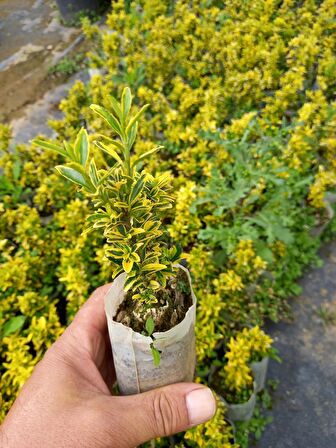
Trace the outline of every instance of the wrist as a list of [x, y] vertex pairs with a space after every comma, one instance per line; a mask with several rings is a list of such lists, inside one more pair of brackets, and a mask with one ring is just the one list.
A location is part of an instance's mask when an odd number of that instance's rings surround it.
[[3, 448], [15, 448], [19, 446], [21, 447], [19, 448], [24, 448], [26, 445], [22, 440], [19, 443], [16, 436], [15, 436], [17, 432], [17, 428], [13, 428], [13, 431], [11, 431], [11, 426], [9, 421], [8, 423], [8, 418], [6, 418], [0, 427], [0, 447]]
[[8, 442], [8, 438], [5, 431], [5, 430], [3, 423], [0, 427], [0, 446], [3, 448], [9, 448]]

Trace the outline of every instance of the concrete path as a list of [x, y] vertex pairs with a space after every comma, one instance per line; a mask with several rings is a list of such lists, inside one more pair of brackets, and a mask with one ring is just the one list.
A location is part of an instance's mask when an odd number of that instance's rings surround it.
[[271, 362], [268, 376], [280, 381], [279, 385], [274, 397], [274, 405], [271, 414], [275, 420], [266, 429], [261, 440], [257, 443], [257, 448], [331, 448], [336, 447], [336, 241], [325, 246], [321, 251], [321, 255], [324, 260], [323, 267], [314, 269], [305, 275], [301, 283], [304, 293], [293, 301], [292, 306], [294, 320], [290, 323], [280, 323], [272, 326], [269, 331], [276, 340], [276, 345], [283, 360], [282, 364]]
[[73, 49], [74, 44], [81, 42], [80, 30], [76, 28], [63, 26], [60, 22], [59, 15], [54, 3], [49, 0], [0, 0], [0, 80], [1, 90], [0, 121], [9, 121], [14, 117], [18, 117], [24, 107], [42, 97], [44, 93], [52, 88], [61, 81], [48, 75], [49, 68], [58, 62], [67, 53], [67, 49]]
[[23, 143], [27, 143], [36, 136], [41, 134], [47, 137], [53, 136], [53, 131], [48, 125], [48, 119], [61, 119], [63, 115], [58, 106], [61, 100], [67, 96], [68, 92], [75, 81], [79, 79], [84, 82], [88, 82], [90, 78], [88, 71], [82, 71], [72, 76], [65, 82], [52, 88], [47, 92], [38, 100], [36, 102], [26, 106], [22, 112], [20, 117], [16, 118], [11, 121], [12, 135], [12, 145]]

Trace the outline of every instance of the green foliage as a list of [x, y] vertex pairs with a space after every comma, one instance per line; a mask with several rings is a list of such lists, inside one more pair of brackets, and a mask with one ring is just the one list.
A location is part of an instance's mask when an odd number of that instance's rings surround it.
[[[114, 97], [109, 97], [113, 114], [103, 107], [93, 104], [90, 108], [108, 123], [117, 140], [101, 134], [95, 144], [111, 157], [113, 166], [108, 165], [104, 168], [98, 169], [95, 159], [90, 153], [90, 145], [87, 133], [83, 127], [79, 132], [73, 145], [65, 141], [63, 147], [38, 139], [32, 141], [36, 145], [54, 151], [66, 158], [67, 164], [56, 166], [57, 172], [81, 188], [83, 192], [93, 202], [94, 211], [88, 218], [86, 232], [99, 229], [106, 239], [105, 256], [115, 267], [113, 276], [126, 272], [125, 292], [132, 290], [134, 299], [143, 301], [147, 305], [156, 302], [155, 291], [161, 287], [165, 288], [167, 277], [173, 275], [173, 264], [178, 260], [180, 252], [176, 247], [168, 248], [164, 240], [165, 233], [162, 223], [166, 210], [172, 207], [173, 198], [168, 192], [170, 188], [170, 179], [167, 174], [153, 176], [143, 169], [138, 170], [139, 164], [150, 155], [157, 151], [160, 147], [153, 148], [140, 156], [132, 155], [132, 148], [136, 138], [139, 120], [149, 105], [143, 106], [136, 114], [130, 115], [132, 99], [130, 89], [124, 88], [120, 104]], [[153, 349], [156, 357], [154, 359], [158, 360], [158, 351]]]
[[256, 406], [251, 420], [247, 422], [236, 422], [236, 434], [235, 432], [236, 441], [240, 448], [247, 448], [260, 439], [265, 428], [268, 424], [272, 423], [273, 419], [270, 414], [270, 411], [272, 407], [272, 402], [271, 393], [276, 389], [276, 385], [272, 381], [268, 381], [268, 388], [259, 393], [257, 397]]
[[25, 316], [20, 315], [20, 316], [13, 317], [8, 320], [3, 326], [1, 330], [1, 337], [5, 337], [21, 329], [25, 321]]
[[[303, 216], [298, 216], [300, 210], [298, 206], [307, 195], [312, 176], [308, 172], [305, 176], [290, 168], [286, 162], [281, 160], [282, 156], [282, 149], [288, 139], [290, 128], [282, 129], [280, 133], [275, 135], [267, 135], [257, 124], [252, 122], [241, 139], [232, 138], [228, 140], [222, 140], [218, 134], [208, 134], [207, 137], [214, 140], [227, 151], [229, 160], [219, 166], [215, 159], [209, 159], [214, 164], [209, 181], [200, 190], [191, 210], [199, 215], [208, 213], [213, 215], [216, 224], [208, 224], [206, 228], [201, 230], [199, 234], [200, 239], [211, 243], [220, 249], [219, 257], [226, 257], [232, 253], [238, 242], [242, 239], [250, 239], [257, 244], [257, 255], [266, 256], [270, 262], [271, 254], [266, 248], [277, 240], [287, 245], [293, 244], [294, 240], [293, 231], [296, 222], [301, 222]], [[279, 163], [274, 164], [275, 157]], [[305, 209], [304, 215], [308, 214]]]
[[83, 66], [84, 54], [78, 54], [71, 57], [65, 57], [61, 59], [61, 60], [54, 65], [49, 68], [48, 73], [51, 74], [67, 75], [69, 76], [75, 73], [81, 69], [83, 68]]
[[152, 353], [154, 366], [156, 367], [160, 365], [161, 357], [160, 355], [160, 351], [156, 348], [155, 347], [153, 343], [151, 343], [150, 348]]
[[155, 325], [154, 321], [152, 317], [148, 317], [150, 318], [147, 318], [145, 326], [148, 336], [151, 336], [153, 334]]
[[156, 367], [160, 365], [161, 357], [161, 351], [156, 348], [154, 344], [155, 344], [155, 338], [153, 334], [155, 327], [155, 323], [152, 317], [149, 317], [146, 319], [145, 328], [148, 336], [150, 336], [152, 340], [150, 347], [152, 354], [154, 366]]
[[[193, 284], [198, 301], [196, 326], [199, 381], [207, 384], [212, 366], [223, 369], [223, 346], [243, 327], [263, 323], [265, 319], [279, 320], [288, 311], [287, 298], [300, 293], [296, 280], [308, 265], [319, 263], [316, 253], [321, 241], [314, 232], [315, 227], [325, 223], [325, 193], [335, 190], [335, 150], [336, 146], [335, 79], [332, 74], [335, 63], [334, 0], [273, 3], [265, 0], [225, 2], [196, 0], [192, 2], [150, 0], [127, 2], [115, 0], [104, 29], [83, 20], [84, 34], [93, 40], [94, 48], [89, 54], [91, 68], [100, 68], [104, 75], [94, 75], [88, 84], [77, 81], [60, 106], [64, 118], [50, 123], [55, 133], [53, 144], [64, 151], [62, 140], [74, 143], [82, 126], [90, 130], [90, 158], [95, 158], [95, 167], [88, 162], [80, 180], [86, 187], [69, 182], [54, 172], [54, 166], [67, 163], [59, 149], [47, 152], [36, 147], [18, 145], [15, 152], [8, 152], [10, 131], [6, 126], [0, 126], [1, 164], [4, 173], [0, 177], [0, 292], [1, 326], [15, 316], [27, 316], [23, 328], [1, 340], [2, 418], [33, 367], [95, 287], [109, 280], [116, 266], [103, 261], [107, 243], [99, 231], [81, 235], [81, 230], [91, 209], [91, 183], [96, 182], [96, 172], [124, 164], [123, 151], [113, 140], [118, 142], [110, 115], [118, 116], [111, 96], [120, 97], [125, 85], [131, 85], [135, 107], [150, 101], [132, 149], [131, 161], [138, 157], [138, 172], [144, 167], [156, 176], [169, 171], [176, 203], [165, 214], [164, 224], [173, 239], [181, 243], [193, 277]], [[173, 438], [176, 446], [197, 448], [234, 447], [223, 410], [210, 422]], [[264, 417], [259, 416], [236, 430], [237, 443], [247, 447], [248, 433], [261, 432]], [[326, 226], [326, 238], [334, 238], [336, 218]], [[172, 442], [162, 439], [151, 444], [165, 448]], [[159, 151], [154, 149], [158, 140], [165, 146]], [[90, 109], [92, 102], [105, 109]], [[79, 159], [67, 161], [81, 165]], [[169, 237], [163, 236], [168, 246]]]

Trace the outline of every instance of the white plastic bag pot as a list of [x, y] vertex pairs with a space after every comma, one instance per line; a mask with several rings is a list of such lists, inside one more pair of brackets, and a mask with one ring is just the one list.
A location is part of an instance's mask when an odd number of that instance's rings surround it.
[[256, 392], [259, 392], [264, 389], [266, 378], [269, 360], [269, 358], [268, 357], [264, 357], [261, 361], [257, 362], [253, 362], [250, 366], [256, 383]]
[[254, 381], [254, 389], [248, 401], [244, 403], [234, 404], [228, 403], [222, 396], [221, 398], [225, 405], [227, 410], [226, 414], [227, 418], [233, 421], [233, 422], [238, 421], [249, 421], [252, 417], [256, 402], [256, 384]]
[[123, 290], [126, 274], [120, 274], [114, 281], [105, 299], [105, 309], [118, 385], [121, 394], [128, 395], [142, 392], [173, 383], [193, 381], [196, 361], [195, 344], [195, 334], [194, 330], [196, 313], [196, 298], [192, 289], [190, 274], [182, 265], [175, 266], [185, 271], [189, 279], [192, 298], [192, 305], [181, 322], [166, 332], [154, 332], [155, 342], [155, 347], [162, 352], [159, 367], [154, 366], [152, 353], [150, 347], [152, 341], [150, 337], [144, 336], [119, 322], [113, 320], [121, 303], [124, 299], [125, 294]]
[[311, 235], [314, 236], [319, 237], [323, 232], [333, 218], [335, 213], [334, 212], [333, 206], [336, 202], [336, 194], [329, 192], [327, 192], [323, 200], [325, 207], [327, 216], [326, 221], [326, 222], [317, 226], [310, 231]]

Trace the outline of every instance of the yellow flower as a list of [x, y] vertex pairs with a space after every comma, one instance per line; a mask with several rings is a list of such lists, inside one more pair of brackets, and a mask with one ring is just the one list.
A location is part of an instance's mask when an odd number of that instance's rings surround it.
[[237, 444], [232, 443], [233, 435], [232, 428], [225, 419], [225, 407], [222, 401], [217, 396], [217, 410], [215, 416], [211, 420], [204, 424], [196, 427], [187, 431], [185, 435], [185, 439], [197, 443], [198, 448], [215, 448], [219, 447], [224, 448], [238, 448]]
[[226, 293], [229, 292], [241, 291], [242, 290], [244, 286], [241, 277], [232, 270], [230, 268], [228, 271], [221, 274], [220, 273], [219, 279], [214, 280], [214, 284], [216, 288], [217, 288], [219, 293], [222, 292]]
[[176, 201], [176, 207], [175, 218], [172, 224], [169, 228], [169, 232], [172, 237], [182, 245], [186, 246], [193, 241], [201, 226], [201, 222], [197, 215], [190, 212], [190, 208], [196, 197], [195, 188], [195, 183], [191, 181], [187, 181], [180, 189], [177, 194]]
[[224, 371], [222, 375], [224, 379], [226, 387], [233, 392], [239, 392], [245, 389], [250, 388], [253, 382], [253, 378], [251, 370], [248, 364], [250, 353], [249, 347], [243, 339], [236, 337], [238, 338], [231, 338], [228, 344], [225, 356], [227, 358], [227, 362], [224, 367]]
[[311, 203], [314, 207], [319, 208], [325, 207], [324, 197], [326, 192], [328, 188], [336, 186], [336, 173], [332, 171], [327, 171], [323, 166], [319, 166], [319, 171], [315, 178], [314, 182], [310, 188], [309, 199]]

